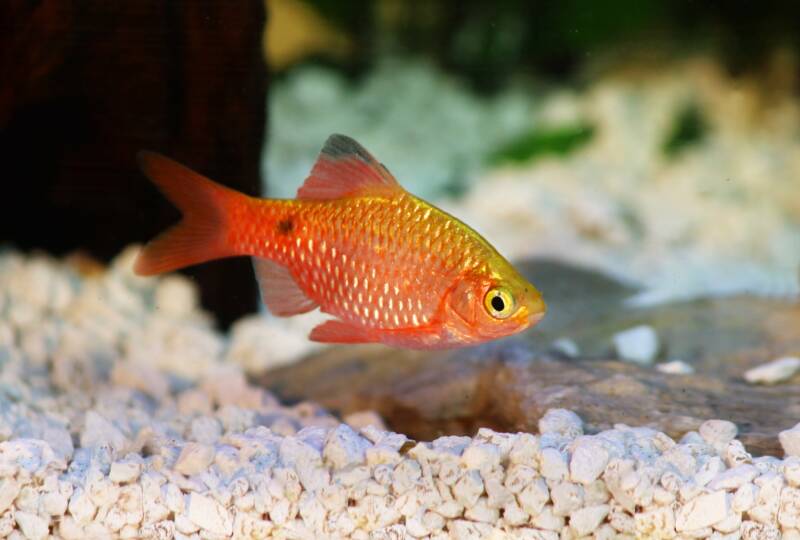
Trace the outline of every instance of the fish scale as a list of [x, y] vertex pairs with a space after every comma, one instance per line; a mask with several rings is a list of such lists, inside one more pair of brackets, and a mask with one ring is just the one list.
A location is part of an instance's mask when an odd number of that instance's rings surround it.
[[[401, 244], [401, 248], [380, 257], [380, 247], [386, 248], [378, 232], [383, 226], [388, 230], [390, 220], [397, 215], [384, 199], [341, 200], [336, 206], [315, 201], [257, 201], [252, 211], [255, 215], [240, 215], [241, 225], [233, 225], [233, 230], [242, 230], [246, 233], [234, 240], [241, 253], [277, 260], [310, 285], [306, 293], [332, 315], [373, 328], [410, 328], [423, 326], [433, 318], [435, 307], [428, 302], [422, 303], [423, 296], [414, 277], [395, 273], [399, 261], [418, 267], [431, 252], [421, 249], [424, 245], [423, 229], [428, 221], [442, 221], [448, 218], [430, 212], [427, 220], [416, 219], [426, 211], [424, 201], [403, 201], [400, 206], [409, 216], [411, 242]], [[350, 286], [343, 296], [335, 292], [331, 299], [324, 294], [329, 288], [310, 286], [318, 281], [332, 283], [336, 267]], [[319, 247], [324, 241], [336, 250], [338, 256], [333, 261], [329, 272], [323, 264], [317, 266], [313, 246]], [[441, 279], [431, 281], [425, 293], [436, 297], [444, 293]], [[291, 218], [296, 232], [279, 233], [278, 223]], [[336, 215], [346, 216], [348, 227], [337, 229], [329, 225], [336, 222]], [[439, 272], [458, 272], [456, 260], [450, 269], [437, 259]], [[385, 285], [394, 296], [391, 309], [382, 291]], [[328, 262], [331, 253], [326, 253], [320, 262]], [[394, 283], [399, 284], [399, 291], [394, 293]], [[259, 239], [270, 238], [268, 245]], [[258, 228], [249, 227], [253, 223], [259, 223]], [[262, 246], [255, 251], [251, 246]]]
[[536, 324], [546, 310], [540, 294], [480, 235], [453, 217], [402, 189], [388, 171], [354, 140], [336, 134], [329, 139], [296, 200], [253, 199], [218, 185], [163, 157], [150, 153], [142, 155], [143, 170], [185, 214], [182, 222], [147, 245], [136, 262], [137, 273], [152, 274], [227, 256], [252, 256], [264, 300], [270, 310], [283, 317], [318, 309], [335, 317], [312, 330], [311, 340], [345, 343], [381, 342], [391, 345], [416, 348], [439, 348], [469, 345], [515, 333]]
[[[377, 232], [395, 216], [383, 199], [369, 200], [345, 200], [340, 203], [344, 210], [314, 201], [305, 202], [284, 201], [286, 207], [277, 211], [273, 202], [259, 202], [254, 209], [256, 216], [243, 216], [245, 223], [260, 223], [259, 229], [245, 229], [249, 232], [237, 240], [241, 252], [275, 260], [309, 283], [308, 295], [332, 315], [373, 328], [411, 328], [426, 325], [433, 317], [436, 306], [427, 301], [423, 303], [424, 296], [440, 297], [445, 291], [441, 274], [458, 272], [457, 259], [449, 267], [437, 259], [437, 279], [427, 280], [425, 290], [418, 286], [424, 282], [398, 272], [396, 262], [401, 261], [417, 266], [424, 263], [427, 255], [420, 232], [427, 223], [412, 217], [425, 212], [423, 207], [411, 211], [413, 226], [409, 235], [411, 242], [402, 244], [403, 248], [380, 256], [380, 248], [386, 249], [389, 238], [383, 241]], [[318, 275], [317, 282], [334, 283], [336, 267], [349, 285], [343, 296], [334, 289], [330, 304], [324, 293], [332, 288], [311, 289], [312, 277]], [[277, 234], [278, 224], [292, 215], [303, 216], [294, 219], [298, 233]], [[338, 212], [351, 217], [348, 228], [338, 232], [330, 226]], [[315, 255], [324, 241], [328, 247], [317, 265]], [[436, 212], [429, 215], [429, 221], [442, 221], [448, 218]], [[410, 201], [407, 207], [426, 205], [421, 201]], [[248, 252], [249, 246], [262, 245], [260, 250]], [[331, 259], [330, 248], [335, 248], [338, 256]], [[270, 238], [269, 247], [258, 239]], [[394, 298], [390, 309], [388, 300], [390, 294]], [[324, 262], [332, 262], [329, 271]], [[394, 322], [397, 313], [400, 324]]]

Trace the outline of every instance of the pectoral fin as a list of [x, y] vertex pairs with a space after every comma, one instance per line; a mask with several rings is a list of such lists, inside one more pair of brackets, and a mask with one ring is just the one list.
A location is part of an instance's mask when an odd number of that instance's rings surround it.
[[289, 316], [308, 312], [316, 308], [318, 304], [306, 295], [293, 278], [288, 268], [268, 259], [253, 257], [254, 270], [259, 284], [263, 300], [271, 313], [280, 316]]

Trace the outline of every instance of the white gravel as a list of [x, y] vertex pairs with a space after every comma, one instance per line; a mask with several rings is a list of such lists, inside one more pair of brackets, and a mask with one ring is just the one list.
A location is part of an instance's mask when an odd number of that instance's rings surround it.
[[787, 456], [800, 456], [800, 424], [797, 424], [792, 428], [779, 433], [779, 440]]
[[795, 427], [780, 435], [789, 458], [751, 457], [736, 438], [736, 425], [712, 419], [677, 442], [652, 428], [621, 426], [588, 436], [579, 415], [565, 409], [551, 410], [540, 420], [540, 434], [500, 433], [481, 428], [475, 437], [443, 437], [430, 442], [415, 442], [377, 426], [381, 419], [366, 411], [353, 416], [353, 426], [345, 425], [311, 403], [283, 406], [270, 393], [249, 384], [231, 354], [237, 340], [216, 334], [197, 307], [194, 287], [177, 276], [156, 280], [136, 278], [127, 271], [131, 253], [125, 253], [109, 271], [84, 278], [61, 262], [7, 252], [0, 255], [0, 363], [0, 537], [21, 538], [283, 538], [433, 538], [437, 539], [526, 538], [545, 540], [588, 538], [743, 538], [747, 540], [800, 537], [800, 460]]

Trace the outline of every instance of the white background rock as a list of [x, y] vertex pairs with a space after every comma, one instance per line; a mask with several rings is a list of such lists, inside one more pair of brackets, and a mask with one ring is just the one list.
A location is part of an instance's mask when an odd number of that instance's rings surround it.
[[659, 350], [659, 342], [658, 337], [655, 331], [652, 327], [646, 325], [642, 325], [619, 332], [613, 336], [613, 340], [617, 354], [623, 360], [641, 364], [651, 364], [655, 359]]
[[800, 358], [794, 357], [783, 357], [750, 369], [745, 372], [744, 377], [747, 382], [755, 384], [774, 384], [788, 380], [796, 373], [800, 370]]
[[671, 361], [660, 363], [656, 365], [656, 369], [663, 373], [677, 375], [689, 375], [694, 373], [694, 368], [689, 364], [681, 360], [671, 360]]
[[580, 349], [578, 345], [573, 341], [567, 338], [561, 338], [556, 340], [551, 344], [551, 348], [556, 351], [570, 358], [577, 358], [580, 354]]

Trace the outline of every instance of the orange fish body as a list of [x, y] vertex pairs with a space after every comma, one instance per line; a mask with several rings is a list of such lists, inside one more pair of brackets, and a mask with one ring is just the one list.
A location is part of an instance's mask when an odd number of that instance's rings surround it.
[[222, 257], [252, 256], [265, 304], [276, 315], [289, 316], [317, 309], [335, 317], [311, 330], [311, 340], [335, 343], [379, 342], [406, 348], [445, 348], [471, 345], [516, 333], [540, 321], [546, 309], [539, 292], [477, 233], [453, 217], [403, 190], [389, 172], [355, 141], [339, 134], [329, 138], [296, 200], [256, 199], [223, 187], [162, 156], [151, 153], [141, 153], [142, 169], [184, 213], [183, 221], [144, 247], [136, 262], [136, 272], [147, 276]]

